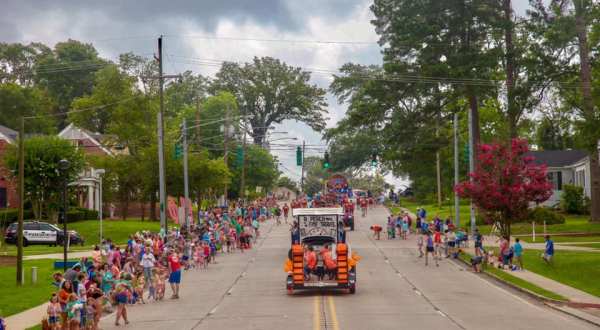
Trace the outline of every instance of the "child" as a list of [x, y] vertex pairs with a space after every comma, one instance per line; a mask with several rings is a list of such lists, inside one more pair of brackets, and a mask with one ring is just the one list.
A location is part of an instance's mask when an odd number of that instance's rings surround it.
[[135, 296], [136, 298], [136, 302], [141, 302], [142, 304], [146, 304], [145, 303], [143, 296], [143, 292], [145, 285], [145, 278], [142, 272], [138, 271], [135, 276], [134, 279], [133, 283]]
[[122, 282], [116, 286], [115, 291], [115, 300], [117, 304], [117, 308], [115, 324], [116, 326], [120, 325], [119, 321], [121, 317], [124, 319], [126, 326], [129, 322], [127, 316], [127, 311], [126, 307], [129, 297], [130, 293], [129, 288], [127, 284]]
[[382, 227], [378, 225], [373, 225], [369, 228], [373, 231], [374, 238], [377, 240], [380, 240], [380, 234], [382, 230]]
[[96, 301], [93, 297], [89, 297], [87, 301], [85, 308], [86, 318], [85, 329], [90, 330], [95, 330], [96, 328]]
[[204, 255], [203, 247], [199, 245], [197, 245], [195, 246], [194, 257], [196, 267], [201, 267], [206, 268], [205, 260]]
[[514, 246], [513, 245], [514, 256], [518, 264], [520, 270], [523, 270], [523, 263], [522, 259], [523, 249], [521, 244], [520, 243], [520, 239], [518, 238], [517, 237]]
[[162, 300], [164, 298], [165, 290], [166, 285], [165, 284], [168, 276], [165, 271], [162, 268], [158, 270], [157, 275], [156, 292], [157, 298], [158, 300]]
[[59, 317], [62, 309], [60, 304], [58, 301], [58, 296], [54, 292], [51, 297], [50, 302], [47, 308], [48, 321], [49, 327], [50, 330], [55, 330], [59, 329]]
[[81, 311], [83, 308], [82, 302], [77, 299], [77, 295], [73, 292], [69, 297], [69, 301], [66, 306], [66, 309], [69, 329], [79, 329], [81, 322]]
[[418, 250], [419, 254], [419, 258], [422, 258], [424, 254], [423, 253], [423, 247], [424, 241], [423, 236], [422, 234], [418, 234], [417, 241]]
[[210, 248], [208, 244], [205, 241], [203, 244], [203, 248], [204, 258], [207, 265], [211, 260]]

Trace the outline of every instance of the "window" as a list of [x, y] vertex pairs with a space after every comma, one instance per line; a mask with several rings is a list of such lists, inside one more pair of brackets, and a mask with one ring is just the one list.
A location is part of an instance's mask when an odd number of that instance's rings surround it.
[[25, 223], [24, 226], [24, 230], [40, 230], [40, 227], [38, 223]]
[[562, 190], [562, 172], [558, 171], [554, 172], [549, 172], [548, 175], [548, 180], [552, 183], [553, 187], [553, 190], [558, 190], [558, 191]]

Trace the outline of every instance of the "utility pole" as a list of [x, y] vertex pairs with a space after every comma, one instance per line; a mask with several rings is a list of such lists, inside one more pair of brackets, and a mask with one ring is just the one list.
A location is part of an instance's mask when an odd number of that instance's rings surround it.
[[304, 181], [305, 163], [305, 142], [303, 139], [302, 150], [302, 157], [301, 176], [301, 192], [304, 193]]
[[[225, 122], [223, 132], [224, 130], [224, 162], [227, 168], [228, 166], [228, 155], [229, 123], [229, 116], [230, 108], [228, 104], [226, 108], [225, 118]], [[227, 202], [228, 188], [227, 184], [225, 184], [224, 189], [224, 197], [223, 201], [225, 207], [228, 203]]]
[[246, 195], [245, 190], [245, 186], [246, 164], [246, 149], [247, 141], [246, 143], [247, 135], [247, 131], [245, 127], [244, 128], [244, 132], [242, 144], [242, 161], [241, 178], [241, 182], [240, 186], [241, 186], [240, 196], [242, 197], [242, 201], [245, 203]]
[[[458, 114], [456, 111], [454, 114], [453, 126], [454, 130], [454, 183], [456, 187], [459, 182], [459, 154], [458, 131]], [[458, 229], [460, 225], [460, 210], [459, 197], [455, 192], [454, 194], [455, 216], [455, 225]]]
[[188, 152], [187, 129], [186, 120], [187, 119], [183, 118], [182, 128], [183, 144], [183, 159], [184, 181], [184, 208], [185, 224], [188, 231], [189, 232], [190, 225], [189, 220], [189, 211], [188, 207], [189, 193], [189, 188], [188, 165]]
[[[469, 147], [469, 173], [473, 173], [475, 168], [474, 149], [474, 111], [471, 109], [468, 113], [468, 119], [469, 141], [468, 143]], [[475, 230], [476, 226], [475, 212], [474, 205], [471, 198], [470, 207], [470, 221], [471, 233], [473, 234]], [[473, 178], [471, 176], [469, 181], [473, 182]]]
[[157, 119], [158, 135], [158, 146], [159, 168], [159, 192], [160, 214], [160, 224], [164, 234], [167, 234], [166, 210], [166, 195], [165, 172], [164, 138], [164, 102], [163, 89], [164, 87], [162, 45], [162, 34], [158, 39], [158, 56], [157, 58], [159, 66], [159, 90], [160, 108]]
[[24, 137], [24, 117], [21, 117], [19, 135], [19, 144], [18, 148], [19, 156], [18, 180], [19, 200], [18, 225], [17, 228], [17, 272], [16, 277], [17, 285], [20, 286], [24, 283], [23, 272], [23, 233], [24, 211]]

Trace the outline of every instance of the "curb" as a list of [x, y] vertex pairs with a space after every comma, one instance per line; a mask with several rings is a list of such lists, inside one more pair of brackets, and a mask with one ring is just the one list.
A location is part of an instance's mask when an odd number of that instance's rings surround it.
[[[524, 294], [525, 294], [547, 306], [555, 310], [591, 324], [600, 327], [600, 322], [568, 311], [560, 307], [566, 306], [574, 308], [600, 308], [600, 304], [585, 303], [565, 301], [556, 300], [542, 296], [536, 293], [506, 281], [490, 273], [482, 272], [478, 274], [482, 274], [497, 282], [504, 284]], [[471, 267], [467, 262], [457, 257], [457, 261], [467, 266]]]

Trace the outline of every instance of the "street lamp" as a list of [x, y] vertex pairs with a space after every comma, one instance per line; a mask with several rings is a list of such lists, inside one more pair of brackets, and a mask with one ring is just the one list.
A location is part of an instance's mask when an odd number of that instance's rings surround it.
[[105, 169], [96, 169], [95, 172], [98, 176], [99, 180], [98, 201], [98, 213], [100, 224], [100, 244], [102, 244], [103, 234], [103, 176], [106, 172]]
[[62, 196], [63, 208], [62, 216], [63, 226], [63, 267], [65, 273], [67, 269], [67, 246], [69, 238], [67, 227], [67, 199], [68, 177], [66, 172], [70, 167], [70, 162], [65, 159], [61, 159], [58, 164], [58, 169], [62, 172], [63, 178], [63, 192]]

